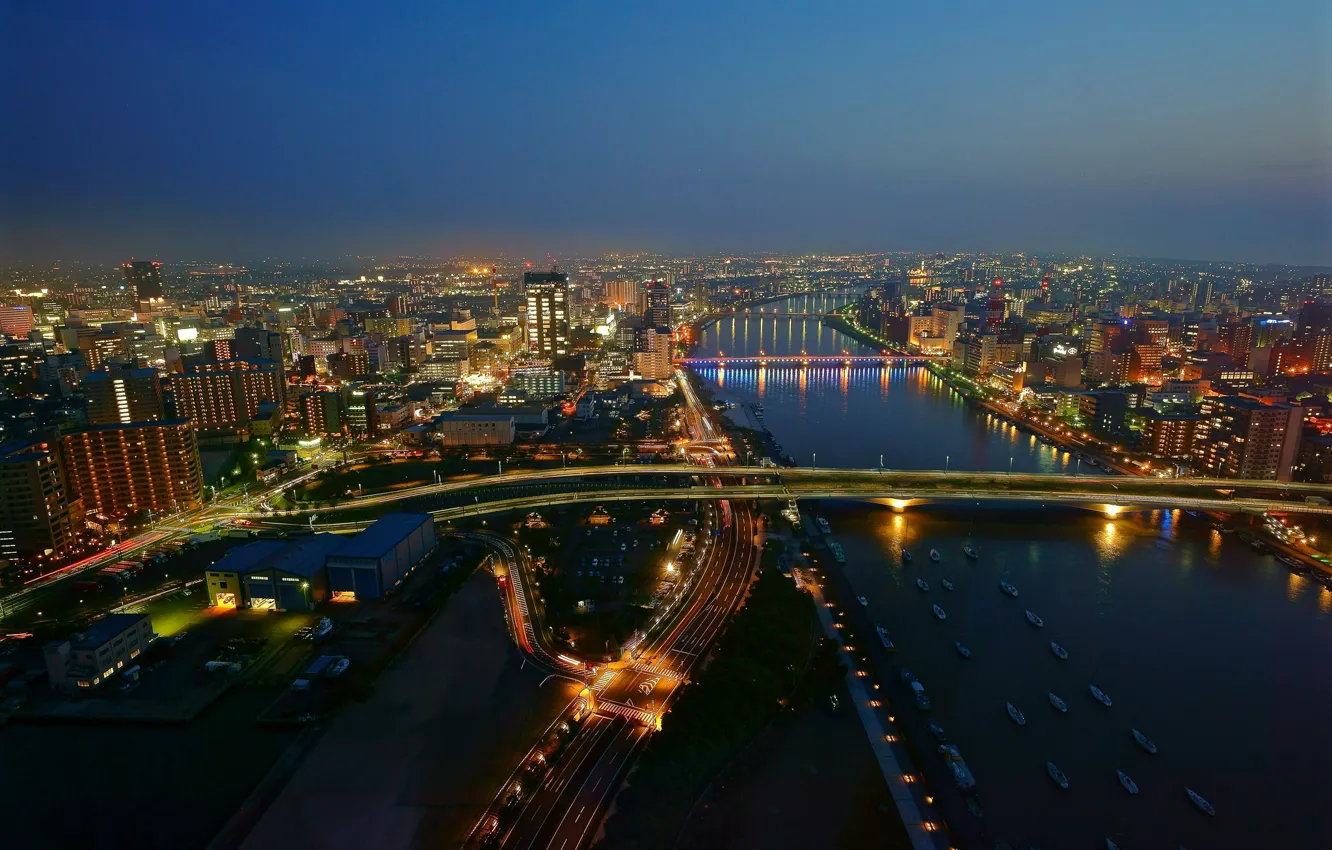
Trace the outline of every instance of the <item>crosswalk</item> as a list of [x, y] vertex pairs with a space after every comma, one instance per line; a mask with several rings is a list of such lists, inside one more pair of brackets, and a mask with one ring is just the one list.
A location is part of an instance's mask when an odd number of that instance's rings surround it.
[[655, 715], [649, 711], [609, 701], [599, 701], [596, 705], [596, 712], [600, 714], [623, 717], [641, 724], [650, 725], [656, 722]]

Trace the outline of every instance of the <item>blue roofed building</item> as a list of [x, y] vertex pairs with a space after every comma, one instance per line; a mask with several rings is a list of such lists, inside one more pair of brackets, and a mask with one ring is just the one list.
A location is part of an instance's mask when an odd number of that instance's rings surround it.
[[136, 666], [135, 661], [151, 644], [155, 638], [149, 614], [111, 614], [91, 624], [82, 632], [65, 641], [55, 641], [44, 645], [44, 656], [52, 688], [69, 693], [87, 693], [96, 690], [117, 674]]
[[343, 540], [332, 534], [317, 534], [290, 540], [259, 540], [234, 549], [207, 570], [206, 579], [211, 603], [219, 607], [252, 608], [271, 610], [308, 610], [329, 597], [325, 561], [326, 555], [342, 544]]
[[423, 513], [391, 513], [383, 516], [362, 532], [342, 541], [342, 545], [328, 554], [326, 561], [329, 591], [334, 599], [378, 599], [393, 591], [412, 570], [424, 562], [437, 546], [433, 517]]

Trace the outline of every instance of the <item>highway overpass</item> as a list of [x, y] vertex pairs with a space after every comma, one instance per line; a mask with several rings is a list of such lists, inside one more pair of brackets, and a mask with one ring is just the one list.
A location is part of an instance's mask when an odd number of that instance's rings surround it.
[[[329, 518], [315, 527], [333, 530], [342, 525], [332, 513], [398, 506], [431, 511], [441, 521], [515, 510], [533, 510], [559, 503], [590, 503], [651, 499], [838, 499], [879, 501], [897, 508], [952, 501], [1074, 505], [1111, 514], [1134, 510], [1175, 508], [1232, 512], [1332, 514], [1325, 501], [1332, 496], [1332, 485], [1289, 484], [1215, 479], [1163, 479], [1100, 475], [1016, 474], [981, 472], [824, 469], [719, 468], [678, 464], [587, 467], [509, 473], [364, 495], [338, 504], [284, 512], [292, 524], [304, 523], [303, 516], [313, 513]], [[282, 522], [282, 518], [247, 512], [246, 517]], [[358, 516], [345, 527], [360, 526], [363, 517]]]

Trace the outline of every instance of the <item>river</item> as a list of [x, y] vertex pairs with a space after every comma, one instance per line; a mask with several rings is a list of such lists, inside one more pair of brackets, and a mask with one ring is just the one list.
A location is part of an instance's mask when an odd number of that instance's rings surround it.
[[[875, 650], [869, 658], [891, 697], [901, 693], [893, 672], [909, 667], [933, 695], [933, 718], [959, 748], [977, 778], [980, 820], [957, 803], [944, 806], [958, 838], [1023, 846], [1103, 848], [1107, 836], [1126, 848], [1332, 847], [1332, 822], [1321, 809], [1332, 742], [1332, 683], [1325, 666], [1332, 655], [1332, 593], [1183, 511], [1154, 511], [1115, 518], [1071, 508], [1012, 508], [953, 505], [911, 507], [901, 514], [866, 502], [818, 505], [846, 552], [845, 579], [870, 605], [853, 616], [888, 627], [900, 650], [893, 657]], [[858, 466], [929, 468], [1075, 470], [1077, 460], [967, 406], [924, 368], [699, 368], [714, 392], [741, 405], [732, 415], [753, 416], [744, 405], [763, 404], [763, 424], [801, 465]], [[727, 318], [705, 330], [699, 353], [834, 354], [869, 350], [809, 317]], [[937, 758], [918, 711], [898, 705], [922, 759]], [[1204, 815], [1184, 795], [1187, 784], [1216, 807], [1216, 817]], [[1063, 792], [1045, 774], [1048, 759], [1069, 775], [1070, 788]], [[1143, 730], [1160, 748], [1153, 756], [1135, 746], [1130, 729]], [[798, 313], [811, 304], [803, 297], [764, 306]], [[1141, 789], [1132, 797], [1119, 784], [1115, 770], [1125, 770]], [[1010, 700], [1025, 714], [1027, 726], [1016, 726], [1004, 709]], [[1088, 693], [1094, 682], [1114, 700], [1107, 709]], [[960, 547], [968, 538], [980, 551], [979, 561], [965, 560]], [[1051, 690], [1067, 702], [1068, 713], [1058, 713], [1047, 700]], [[1044, 629], [1031, 627], [1022, 614], [1028, 607], [1044, 619]], [[1018, 600], [999, 592], [1001, 578], [1018, 586]], [[1057, 659], [1048, 646], [1053, 639], [1069, 650], [1068, 660]], [[954, 652], [959, 639], [974, 651], [967, 661]], [[820, 295], [818, 307], [837, 306], [838, 296]], [[916, 557], [904, 567], [899, 553], [905, 545]], [[937, 602], [948, 614], [942, 623], [930, 611]], [[938, 565], [926, 557], [932, 546], [943, 555]], [[923, 593], [914, 582], [920, 575], [931, 588]]]

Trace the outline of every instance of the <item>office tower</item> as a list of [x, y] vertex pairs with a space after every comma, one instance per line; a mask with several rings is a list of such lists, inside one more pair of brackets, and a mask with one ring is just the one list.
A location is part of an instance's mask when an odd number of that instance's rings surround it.
[[302, 429], [305, 434], [313, 436], [346, 434], [347, 424], [340, 394], [336, 392], [317, 392], [305, 394], [299, 398]]
[[270, 361], [237, 361], [214, 361], [187, 366], [184, 373], [173, 375], [171, 379], [176, 415], [191, 420], [198, 431], [244, 430], [261, 404], [268, 402], [284, 403], [283, 378], [280, 368]]
[[1202, 398], [1201, 416], [1192, 450], [1198, 473], [1211, 477], [1262, 480], [1289, 481], [1301, 434], [1302, 417], [1300, 408], [1285, 403], [1269, 404], [1251, 398], [1236, 396], [1216, 396]]
[[992, 283], [992, 287], [986, 302], [985, 329], [987, 333], [992, 332], [1004, 320], [1004, 308], [1003, 281], [996, 277]]
[[61, 436], [61, 451], [71, 490], [82, 500], [85, 511], [113, 518], [130, 517], [139, 512], [167, 513], [199, 506], [202, 502], [203, 482], [195, 432], [189, 420], [176, 419], [157, 422], [101, 426]]
[[645, 301], [646, 305], [644, 314], [645, 324], [654, 328], [668, 328], [672, 327], [670, 306], [671, 296], [671, 288], [666, 282], [658, 280], [644, 282]]
[[164, 298], [160, 262], [138, 261], [121, 263], [132, 306], [137, 310], [145, 308], [153, 302], [161, 302]]
[[388, 311], [391, 317], [401, 317], [407, 315], [409, 311], [408, 299], [406, 295], [398, 294], [389, 299], [388, 304]]
[[534, 356], [549, 358], [563, 357], [569, 353], [570, 324], [568, 310], [568, 275], [557, 271], [546, 273], [524, 273], [524, 284], [526, 295], [526, 324], [528, 348]]
[[83, 515], [82, 502], [70, 492], [58, 449], [46, 443], [33, 443], [7, 449], [0, 457], [0, 560], [40, 557], [61, 558], [74, 545], [76, 529], [82, 524]]
[[376, 437], [378, 433], [376, 413], [376, 397], [374, 391], [358, 387], [348, 389], [345, 404], [347, 425], [351, 433], [357, 435], [372, 439]]
[[80, 382], [79, 389], [87, 401], [88, 422], [92, 425], [126, 424], [161, 420], [165, 418], [161, 385], [156, 369], [140, 369], [112, 363], [107, 369], [91, 373]]
[[253, 361], [268, 360], [280, 365], [284, 360], [283, 339], [281, 334], [263, 328], [249, 327], [236, 328], [231, 347], [233, 358]]

